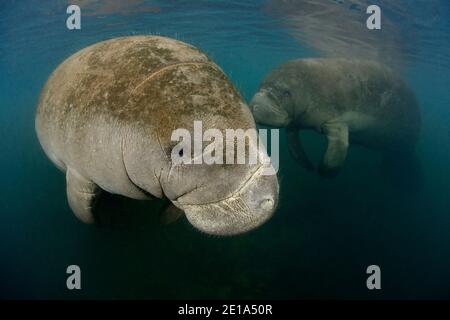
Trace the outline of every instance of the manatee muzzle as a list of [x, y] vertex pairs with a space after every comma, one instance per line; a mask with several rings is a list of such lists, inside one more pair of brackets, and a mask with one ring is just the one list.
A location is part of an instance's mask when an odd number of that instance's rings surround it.
[[258, 227], [268, 220], [273, 215], [278, 203], [278, 195], [279, 187], [276, 175], [264, 175], [264, 166], [260, 166], [241, 186], [237, 191], [227, 198], [215, 202], [199, 204], [191, 204], [183, 203], [182, 196], [173, 203], [184, 211], [189, 222], [196, 228], [208, 234], [221, 235], [234, 235], [246, 232]]

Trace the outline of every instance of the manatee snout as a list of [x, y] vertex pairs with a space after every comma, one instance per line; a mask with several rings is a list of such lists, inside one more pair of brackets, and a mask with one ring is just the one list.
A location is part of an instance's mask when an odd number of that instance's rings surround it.
[[255, 119], [256, 123], [262, 123], [267, 124], [272, 126], [283, 127], [287, 125], [289, 121], [289, 117], [287, 112], [278, 106], [278, 105], [274, 98], [270, 96], [269, 92], [265, 90], [261, 90], [255, 94], [250, 103], [250, 108]]
[[276, 175], [264, 175], [261, 166], [248, 180], [244, 181], [238, 190], [230, 196], [217, 202], [201, 204], [194, 204], [184, 203], [183, 196], [174, 203], [184, 211], [187, 219], [194, 227], [205, 233], [215, 235], [226, 236], [240, 234], [249, 231], [258, 227], [268, 220], [273, 214], [278, 204], [278, 195], [279, 187]]

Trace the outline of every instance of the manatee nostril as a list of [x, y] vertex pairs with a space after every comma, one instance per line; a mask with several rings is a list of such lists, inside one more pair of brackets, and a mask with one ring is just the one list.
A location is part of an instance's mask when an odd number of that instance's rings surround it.
[[269, 210], [273, 209], [274, 204], [274, 200], [271, 198], [268, 198], [264, 199], [260, 202], [259, 207], [264, 210]]

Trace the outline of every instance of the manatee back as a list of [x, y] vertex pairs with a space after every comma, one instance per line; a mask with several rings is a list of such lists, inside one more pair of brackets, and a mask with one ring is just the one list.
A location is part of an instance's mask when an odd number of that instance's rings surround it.
[[181, 42], [161, 37], [136, 36], [113, 39], [97, 43], [79, 51], [68, 58], [52, 73], [41, 93], [36, 118], [38, 135], [45, 139], [51, 133], [53, 139], [63, 138], [66, 132], [74, 130], [79, 132], [85, 124], [91, 121], [98, 116], [107, 118], [114, 117], [131, 117], [128, 109], [129, 99], [135, 89], [142, 85], [147, 78], [162, 68], [169, 65], [184, 62], [206, 62], [210, 60], [195, 48]]
[[414, 144], [420, 131], [420, 110], [414, 95], [403, 80], [391, 69], [375, 61], [352, 59], [344, 59], [311, 58], [293, 60], [282, 65], [269, 75], [265, 82], [270, 83], [277, 83], [281, 80], [288, 83], [294, 92], [295, 98], [301, 105], [302, 110], [308, 109], [308, 113], [318, 113], [322, 114], [318, 119], [334, 119], [348, 112], [363, 114], [375, 118], [380, 127], [377, 131], [378, 135], [375, 140], [391, 141], [395, 144], [404, 142]]
[[243, 128], [254, 126], [253, 119], [242, 102], [239, 94], [223, 73], [221, 69], [204, 54], [193, 46], [169, 38], [150, 36], [134, 36], [113, 39], [97, 43], [79, 51], [67, 59], [52, 73], [41, 94], [36, 117], [36, 127], [40, 142], [48, 154], [54, 154], [60, 158], [70, 158], [70, 154], [85, 154], [92, 150], [83, 149], [84, 145], [104, 144], [117, 135], [119, 130], [138, 129], [141, 136], [159, 136], [164, 146], [170, 145], [170, 134], [175, 128], [186, 127], [195, 119], [230, 127], [239, 126]]

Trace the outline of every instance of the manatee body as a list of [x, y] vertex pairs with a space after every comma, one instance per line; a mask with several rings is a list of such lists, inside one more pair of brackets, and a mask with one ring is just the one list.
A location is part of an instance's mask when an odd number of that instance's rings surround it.
[[326, 136], [329, 143], [318, 171], [321, 175], [331, 177], [337, 173], [345, 160], [349, 143], [362, 145], [382, 151], [388, 159], [405, 159], [411, 157], [420, 132], [420, 111], [414, 95], [404, 82], [390, 69], [376, 62], [360, 60], [309, 58], [289, 61], [272, 71], [262, 82], [259, 90], [253, 98], [250, 104], [256, 122], [263, 124], [286, 128], [289, 149], [294, 158], [306, 169], [313, 170], [314, 166], [308, 158], [302, 146], [298, 133], [302, 129], [312, 129]]
[[241, 233], [259, 226], [269, 218], [275, 210], [278, 198], [278, 184], [276, 175], [262, 175], [262, 164], [220, 165], [173, 163], [170, 153], [176, 143], [170, 139], [174, 129], [184, 128], [192, 132], [195, 121], [202, 121], [203, 131], [212, 128], [221, 130], [255, 128], [254, 120], [247, 106], [243, 103], [240, 95], [218, 66], [199, 50], [182, 42], [162, 37], [148, 36], [134, 36], [113, 39], [92, 45], [74, 54], [57, 67], [48, 80], [41, 94], [36, 116], [36, 129], [39, 140], [45, 152], [54, 164], [66, 173], [68, 203], [77, 217], [88, 224], [94, 222], [93, 210], [97, 197], [104, 191], [136, 199], [167, 198], [183, 212], [194, 227], [209, 234], [228, 235]]

